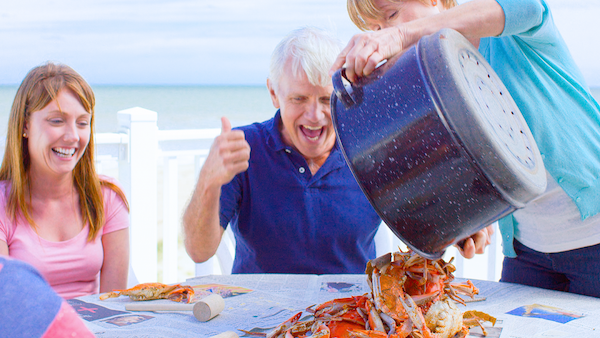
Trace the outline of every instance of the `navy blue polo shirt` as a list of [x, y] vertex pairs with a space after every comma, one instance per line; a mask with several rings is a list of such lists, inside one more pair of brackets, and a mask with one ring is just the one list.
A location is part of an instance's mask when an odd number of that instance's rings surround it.
[[324, 164], [313, 177], [306, 161], [300, 153], [283, 143], [279, 129], [281, 119], [279, 110], [272, 120], [241, 127], [251, 148], [248, 170], [235, 176], [232, 182], [223, 186], [220, 202], [220, 222], [223, 227], [231, 226], [236, 238], [236, 254], [232, 273], [298, 273], [313, 274], [364, 273], [367, 261], [375, 257], [374, 237], [381, 220], [361, 191], [336, 144]]

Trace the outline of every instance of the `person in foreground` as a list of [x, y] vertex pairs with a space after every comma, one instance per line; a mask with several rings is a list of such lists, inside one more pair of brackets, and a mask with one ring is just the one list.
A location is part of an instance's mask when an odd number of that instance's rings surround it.
[[129, 259], [128, 207], [125, 196], [114, 179], [97, 175], [94, 166], [94, 147], [93, 136], [95, 99], [91, 88], [79, 74], [66, 65], [48, 63], [31, 69], [17, 91], [9, 119], [5, 154], [0, 171], [0, 253], [28, 262], [36, 268], [60, 296], [66, 299], [126, 288]]
[[333, 87], [328, 71], [341, 49], [339, 42], [324, 31], [307, 27], [292, 32], [280, 42], [273, 52], [267, 85], [274, 107], [279, 109], [272, 119], [233, 130], [227, 118], [222, 118], [222, 134], [215, 139], [201, 172], [194, 192], [183, 216], [186, 251], [195, 262], [204, 262], [215, 253], [225, 228], [230, 224], [236, 237], [236, 249], [233, 273], [363, 273], [369, 259], [375, 258], [374, 236], [381, 221], [354, 179], [337, 145], [330, 110], [330, 99]]
[[24, 262], [12, 259], [7, 256], [0, 255], [0, 309], [0, 336], [4, 337], [19, 338], [84, 337], [94, 337], [93, 333], [86, 327], [83, 321], [71, 306], [53, 290], [39, 273], [30, 265]]
[[[548, 184], [546, 192], [522, 209], [499, 221], [505, 256], [501, 281], [510, 282], [600, 297], [600, 214], [600, 107], [593, 97], [554, 23], [549, 7], [543, 0], [473, 0], [457, 6], [454, 0], [348, 0], [348, 10], [353, 21], [360, 29], [375, 31], [354, 36], [335, 62], [330, 74], [345, 65], [347, 77], [352, 81], [371, 73], [378, 63], [411, 47], [422, 37], [436, 32], [443, 28], [452, 28], [461, 33], [477, 47], [504, 83], [526, 119], [542, 155], [547, 172]], [[476, 245], [471, 241], [465, 249], [465, 256], [472, 256]], [[485, 243], [486, 232], [476, 234], [475, 242]]]

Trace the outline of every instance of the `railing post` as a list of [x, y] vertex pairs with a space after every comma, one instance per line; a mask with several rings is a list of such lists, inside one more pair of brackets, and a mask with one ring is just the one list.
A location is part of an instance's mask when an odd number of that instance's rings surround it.
[[130, 206], [130, 242], [131, 264], [139, 282], [157, 282], [157, 163], [158, 141], [157, 112], [137, 107], [118, 112], [119, 131], [129, 135], [129, 144], [127, 152], [119, 155], [119, 180], [125, 190]]
[[178, 238], [179, 228], [178, 201], [178, 160], [176, 156], [165, 156], [163, 160], [163, 220], [162, 224], [163, 230], [163, 245], [162, 249], [163, 259], [163, 283], [171, 284], [178, 281]]

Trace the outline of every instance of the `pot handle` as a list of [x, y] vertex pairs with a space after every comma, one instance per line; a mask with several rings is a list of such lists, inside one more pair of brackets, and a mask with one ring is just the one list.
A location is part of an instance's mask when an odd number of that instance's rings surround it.
[[356, 104], [360, 104], [362, 101], [362, 88], [358, 86], [353, 85], [347, 78], [345, 72], [345, 68], [336, 71], [332, 77], [332, 82], [334, 87], [334, 91], [337, 97], [343, 104], [345, 108], [349, 108]]

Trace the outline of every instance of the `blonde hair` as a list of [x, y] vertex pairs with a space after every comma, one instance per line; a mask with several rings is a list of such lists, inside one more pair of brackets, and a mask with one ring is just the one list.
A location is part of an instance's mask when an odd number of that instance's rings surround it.
[[30, 188], [30, 179], [29, 174], [30, 158], [26, 139], [23, 135], [25, 124], [33, 113], [42, 109], [57, 97], [60, 90], [69, 89], [78, 97], [85, 110], [91, 114], [89, 143], [73, 171], [74, 184], [79, 196], [80, 209], [84, 220], [88, 222], [90, 227], [88, 240], [92, 241], [104, 224], [104, 206], [101, 186], [106, 186], [115, 191], [123, 200], [128, 207], [125, 195], [117, 186], [112, 183], [100, 180], [95, 170], [94, 159], [94, 112], [95, 98], [92, 89], [82, 77], [69, 66], [48, 62], [29, 71], [18, 89], [12, 106], [8, 124], [5, 153], [0, 170], [0, 180], [11, 182], [6, 208], [8, 215], [15, 221], [19, 212], [35, 229], [36, 225], [31, 216], [30, 207], [26, 199], [26, 193]]
[[305, 27], [293, 31], [280, 41], [272, 53], [269, 72], [269, 78], [275, 89], [283, 74], [285, 64], [289, 57], [292, 62], [292, 72], [297, 76], [299, 71], [303, 70], [311, 84], [324, 87], [331, 84], [331, 78], [328, 73], [336, 58], [341, 51], [341, 42], [330, 33], [314, 27]]
[[[364, 31], [370, 30], [366, 21], [373, 21], [381, 19], [385, 14], [378, 8], [373, 0], [347, 0], [347, 9], [351, 20], [358, 28]], [[445, 9], [448, 9], [456, 6], [457, 4], [456, 0], [439, 0]], [[431, 0], [386, 0], [392, 3], [401, 3], [409, 1], [419, 1], [424, 4], [431, 5]]]

